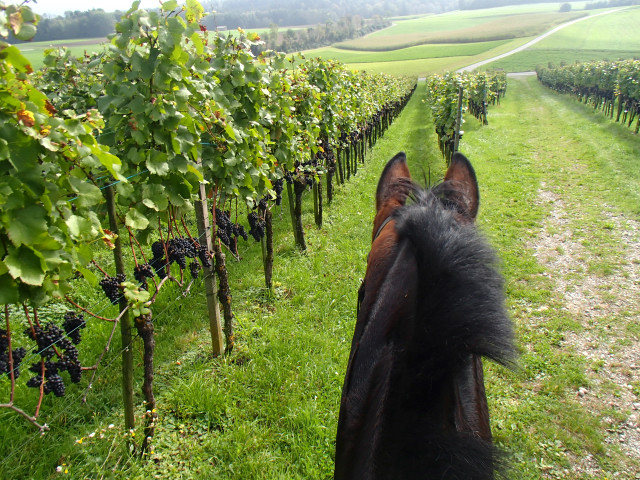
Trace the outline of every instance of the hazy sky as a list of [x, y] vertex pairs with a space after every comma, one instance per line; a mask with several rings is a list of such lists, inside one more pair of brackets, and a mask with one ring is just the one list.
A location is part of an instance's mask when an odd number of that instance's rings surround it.
[[[65, 11], [84, 11], [96, 8], [101, 8], [107, 11], [112, 11], [119, 10], [124, 11], [128, 10], [133, 2], [133, 0], [37, 0], [37, 4], [33, 0], [28, 4], [37, 14], [63, 15]], [[141, 8], [154, 8], [159, 6], [160, 0], [141, 0]], [[10, 1], [8, 3], [20, 3], [16, 0]]]

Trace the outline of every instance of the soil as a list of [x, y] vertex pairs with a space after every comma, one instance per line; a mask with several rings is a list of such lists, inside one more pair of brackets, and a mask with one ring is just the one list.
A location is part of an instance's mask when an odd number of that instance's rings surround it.
[[[597, 273], [589, 264], [594, 255], [584, 245], [583, 239], [572, 230], [578, 209], [551, 186], [543, 183], [537, 201], [550, 210], [542, 230], [532, 246], [539, 263], [544, 266], [548, 276], [553, 279], [565, 310], [582, 326], [582, 330], [565, 332], [563, 348], [571, 349], [586, 359], [588, 383], [575, 392], [577, 400], [602, 421], [606, 427], [605, 443], [617, 446], [624, 455], [631, 457], [640, 463], [640, 400], [637, 393], [640, 388], [640, 340], [636, 329], [640, 307], [640, 222], [626, 217], [608, 205], [602, 205], [602, 221], [597, 225], [584, 225], [585, 230], [607, 228], [619, 247], [611, 271]], [[604, 478], [597, 461], [590, 454], [574, 460], [576, 471], [596, 478]], [[638, 472], [619, 472], [617, 478], [640, 478]]]

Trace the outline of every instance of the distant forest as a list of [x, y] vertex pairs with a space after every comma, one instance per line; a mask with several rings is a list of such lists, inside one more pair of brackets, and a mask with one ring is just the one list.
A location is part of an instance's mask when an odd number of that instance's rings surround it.
[[459, 0], [390, 0], [381, 1], [363, 0], [206, 0], [202, 2], [205, 10], [216, 11], [214, 22], [219, 26], [225, 26], [229, 28], [264, 28], [274, 24], [281, 26], [303, 26], [336, 21], [341, 18], [357, 15], [362, 18], [372, 18], [377, 16], [390, 17], [415, 14], [438, 13], [459, 9]]
[[[215, 27], [254, 29], [261, 28], [280, 29], [280, 35], [269, 37], [271, 45], [289, 50], [297, 48], [304, 49], [320, 45], [312, 40], [321, 37], [320, 44], [326, 44], [349, 38], [384, 26], [380, 19], [408, 15], [445, 12], [460, 9], [475, 9], [531, 3], [546, 3], [543, 0], [365, 0], [200, 0], [206, 11], [215, 11], [202, 21], [212, 31]], [[42, 18], [38, 25], [38, 32], [33, 41], [104, 37], [113, 32], [115, 23], [124, 12], [106, 12], [102, 8], [88, 11], [67, 11], [63, 16]], [[638, 0], [597, 0], [588, 8], [600, 8], [638, 3]], [[313, 32], [308, 27], [304, 33], [293, 34], [285, 27], [316, 26]], [[350, 31], [339, 34], [335, 31], [340, 26], [347, 26]], [[547, 3], [562, 3], [555, 1]]]

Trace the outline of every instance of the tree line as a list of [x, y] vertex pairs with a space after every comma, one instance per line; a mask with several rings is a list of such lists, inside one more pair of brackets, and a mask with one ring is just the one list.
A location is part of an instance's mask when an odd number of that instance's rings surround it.
[[215, 20], [218, 26], [225, 26], [229, 28], [264, 28], [273, 23], [282, 26], [305, 26], [328, 22], [335, 22], [342, 18], [352, 16], [359, 16], [364, 18], [385, 17], [430, 13], [441, 13], [459, 8], [457, 0], [400, 0], [384, 2], [371, 2], [360, 0], [244, 0], [235, 1], [211, 0], [203, 3], [206, 10], [211, 11], [216, 11]]
[[390, 26], [391, 22], [379, 16], [369, 19], [364, 19], [358, 16], [341, 17], [337, 22], [328, 22], [311, 27], [296, 29], [288, 28], [283, 32], [276, 24], [272, 24], [270, 30], [260, 36], [265, 43], [257, 49], [256, 53], [267, 50], [274, 50], [288, 53], [303, 50], [321, 47], [362, 36], [377, 30]]
[[[115, 24], [120, 18], [124, 12], [119, 11], [113, 12], [107, 12], [102, 9], [94, 9], [87, 11], [68, 11], [62, 16], [48, 18], [41, 18], [37, 25], [37, 33], [32, 41], [44, 41], [83, 38], [92, 38], [105, 37], [115, 31]], [[13, 43], [22, 43], [17, 38]]]

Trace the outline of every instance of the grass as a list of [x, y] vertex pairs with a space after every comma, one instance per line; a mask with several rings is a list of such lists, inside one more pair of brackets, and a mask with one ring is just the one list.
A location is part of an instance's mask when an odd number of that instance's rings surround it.
[[442, 58], [477, 55], [498, 47], [506, 43], [506, 41], [500, 40], [491, 42], [460, 43], [437, 45], [422, 45], [403, 49], [399, 51], [385, 51], [379, 52], [365, 51], [345, 50], [333, 47], [329, 47], [305, 52], [305, 54], [312, 56], [319, 56], [325, 58], [332, 58], [341, 62], [350, 64], [361, 63], [377, 63], [438, 58]]
[[546, 49], [563, 49], [569, 44], [580, 50], [599, 50], [622, 51], [629, 50], [631, 45], [640, 46], [640, 32], [637, 27], [640, 23], [640, 7], [633, 7], [620, 10], [614, 13], [593, 17], [568, 27], [541, 41], [535, 48]]
[[603, 281], [622, 264], [617, 236], [604, 228], [609, 222], [601, 208], [604, 203], [632, 218], [637, 218], [640, 212], [638, 208], [640, 177], [631, 160], [640, 153], [640, 142], [629, 131], [567, 97], [562, 97], [545, 90], [532, 77], [510, 81], [508, 96], [501, 107], [490, 111], [490, 126], [483, 128], [467, 128], [462, 148], [474, 161], [479, 174], [484, 202], [481, 212], [481, 222], [504, 259], [509, 304], [518, 325], [518, 333], [523, 351], [522, 368], [514, 377], [507, 375], [489, 386], [490, 395], [498, 394], [500, 399], [493, 407], [492, 415], [498, 426], [496, 434], [498, 441], [509, 444], [517, 464], [515, 478], [592, 478], [572, 466], [572, 460], [592, 453], [607, 479], [616, 472], [633, 472], [638, 470], [638, 460], [627, 457], [605, 441], [605, 412], [596, 412], [576, 400], [575, 392], [580, 385], [589, 385], [587, 359], [563, 343], [564, 332], [580, 332], [582, 327], [577, 319], [567, 314], [563, 306], [562, 292], [556, 291], [553, 279], [544, 274], [531, 252], [543, 218], [552, 206], [536, 203], [538, 189], [544, 182], [571, 204], [573, 229], [592, 240], [588, 264], [596, 266]]
[[502, 43], [498, 46], [494, 48], [472, 56], [445, 57], [418, 59], [412, 60], [379, 62], [375, 61], [359, 63], [351, 63], [347, 65], [354, 69], [385, 73], [396, 75], [402, 75], [422, 77], [431, 74], [448, 72], [495, 56], [511, 50], [525, 43], [529, 39], [517, 39]]
[[[60, 465], [70, 478], [214, 478], [322, 479], [331, 477], [339, 396], [355, 318], [356, 292], [363, 274], [370, 238], [377, 178], [384, 163], [401, 149], [407, 152], [413, 176], [423, 182], [444, 172], [421, 86], [403, 113], [368, 155], [366, 164], [347, 184], [339, 187], [333, 204], [326, 208], [324, 228], [314, 227], [310, 199], [305, 202], [304, 223], [310, 250], [302, 254], [293, 247], [286, 207], [276, 213], [275, 292], [270, 296], [263, 289], [259, 245], [242, 244], [242, 262], [230, 261], [238, 347], [231, 356], [210, 360], [201, 289], [197, 288], [189, 298], [174, 302], [180, 291], [165, 292], [153, 312], [157, 331], [156, 386], [159, 420], [150, 460], [144, 463], [130, 457], [125, 445], [130, 434], [120, 427], [117, 347], [110, 353], [87, 404], [81, 404], [82, 388], [72, 386], [65, 401], [47, 398], [42, 417], [53, 429], [42, 438], [17, 415], [0, 410], [0, 478], [48, 478]], [[579, 401], [576, 392], [582, 386], [594, 387], [589, 371], [602, 371], [607, 365], [587, 359], [565, 342], [566, 332], [581, 332], [586, 326], [568, 312], [553, 279], [531, 252], [546, 216], [554, 205], [537, 202], [542, 183], [562, 196], [578, 239], [588, 240], [586, 261], [606, 285], [609, 276], [621, 267], [620, 243], [601, 205], [632, 218], [640, 218], [640, 176], [635, 163], [640, 153], [639, 138], [588, 107], [546, 90], [532, 77], [510, 81], [506, 99], [489, 111], [489, 125], [483, 128], [473, 119], [468, 120], [460, 149], [474, 162], [481, 187], [480, 227], [496, 247], [503, 261], [509, 309], [516, 324], [522, 356], [520, 368], [512, 373], [487, 362], [485, 370], [495, 441], [511, 452], [515, 479], [547, 478], [580, 479], [593, 478], [574, 466], [590, 453], [605, 479], [617, 472], [637, 472], [638, 462], [607, 441], [608, 434], [628, 413], [605, 408], [595, 410]], [[640, 335], [632, 314], [609, 319], [624, 326], [625, 337], [611, 344], [617, 350]], [[94, 321], [85, 336], [96, 351], [107, 332], [106, 325]], [[601, 339], [614, 335], [607, 328], [601, 328]], [[602, 388], [614, 393], [618, 386], [605, 383]]]
[[[369, 37], [402, 35], [409, 34], [422, 34], [426, 32], [439, 32], [463, 29], [483, 24], [496, 19], [516, 15], [537, 14], [552, 14], [558, 12], [558, 5], [540, 3], [536, 4], [516, 5], [486, 9], [453, 11], [437, 15], [425, 15], [407, 19], [393, 19], [394, 27], [370, 34]], [[584, 2], [572, 2], [573, 10], [581, 10], [584, 6]]]
[[61, 40], [52, 41], [29, 42], [16, 45], [31, 63], [33, 68], [36, 70], [42, 67], [43, 63], [44, 55], [45, 50], [54, 47], [64, 46], [68, 48], [74, 56], [80, 57], [86, 53], [98, 52], [103, 49], [102, 44], [106, 42], [105, 38], [89, 38], [85, 39]]
[[[539, 4], [441, 14], [397, 21], [393, 27], [347, 43], [339, 44], [342, 53], [330, 48], [311, 52], [315, 54], [340, 59], [354, 68], [375, 72], [420, 76], [454, 70], [504, 53], [522, 45], [533, 38], [534, 33], [540, 33], [562, 18], [557, 16], [556, 5]], [[637, 57], [640, 32], [634, 27], [640, 20], [639, 8], [629, 8], [618, 12], [587, 19], [558, 32], [522, 52], [488, 64], [483, 68], [490, 69], [503, 69], [508, 72], [529, 71], [540, 65], [568, 63], [601, 59], [612, 60]], [[444, 41], [458, 42], [460, 46], [433, 44], [414, 46], [419, 43]], [[574, 16], [583, 14], [584, 3], [573, 3]], [[517, 37], [509, 41], [480, 42], [476, 40], [485, 39], [505, 38], [511, 35]], [[591, 10], [588, 14], [595, 15], [603, 10]], [[441, 54], [447, 54], [451, 57], [447, 61]], [[354, 50], [343, 50], [349, 46]], [[476, 42], [463, 44], [471, 40]]]

